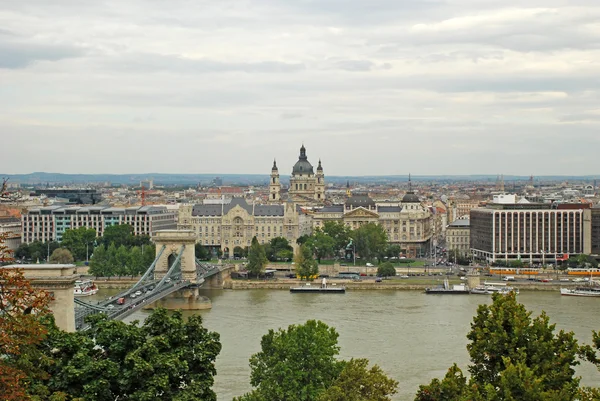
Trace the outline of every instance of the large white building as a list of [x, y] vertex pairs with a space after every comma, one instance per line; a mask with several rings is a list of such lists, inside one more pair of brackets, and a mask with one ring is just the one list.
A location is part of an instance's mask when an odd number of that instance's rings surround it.
[[35, 241], [61, 241], [64, 233], [67, 229], [73, 229], [84, 227], [95, 229], [98, 236], [102, 236], [106, 227], [121, 224], [128, 224], [132, 226], [134, 235], [152, 235], [157, 231], [165, 229], [175, 229], [177, 225], [177, 212], [164, 206], [148, 206], [123, 208], [103, 206], [50, 206], [31, 209], [21, 217], [22, 237], [22, 243], [29, 243]]

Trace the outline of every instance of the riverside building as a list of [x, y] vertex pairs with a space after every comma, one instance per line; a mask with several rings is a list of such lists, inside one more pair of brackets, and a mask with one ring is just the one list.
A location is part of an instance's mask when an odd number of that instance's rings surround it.
[[471, 249], [474, 257], [491, 262], [498, 260], [515, 260], [520, 259], [524, 261], [550, 263], [564, 259], [568, 255], [587, 254], [591, 253], [591, 211], [590, 204], [537, 204], [533, 203], [511, 204], [498, 204], [492, 203], [483, 208], [475, 208], [470, 211], [470, 235]]
[[157, 231], [167, 229], [175, 229], [177, 225], [177, 211], [172, 211], [163, 206], [149, 206], [122, 208], [103, 206], [50, 206], [31, 209], [21, 216], [22, 242], [27, 243], [35, 241], [61, 241], [64, 233], [67, 229], [75, 229], [81, 227], [92, 228], [96, 230], [97, 236], [102, 236], [106, 227], [121, 224], [128, 224], [132, 226], [134, 235], [152, 235]]

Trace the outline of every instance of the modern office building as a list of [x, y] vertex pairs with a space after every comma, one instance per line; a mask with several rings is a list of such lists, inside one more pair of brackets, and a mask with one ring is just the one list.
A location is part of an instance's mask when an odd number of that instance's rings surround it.
[[61, 241], [63, 233], [68, 229], [73, 229], [84, 227], [95, 229], [98, 236], [102, 236], [106, 227], [121, 224], [128, 224], [133, 227], [135, 235], [152, 235], [157, 231], [165, 229], [177, 229], [177, 212], [169, 210], [163, 206], [150, 206], [122, 208], [102, 206], [50, 206], [32, 209], [22, 215], [21, 221], [22, 231], [22, 242], [28, 243], [38, 240], [43, 242], [50, 241]]
[[460, 256], [466, 257], [470, 255], [470, 219], [466, 218], [462, 218], [454, 221], [447, 226], [446, 231], [446, 248], [450, 251], [456, 251]]
[[94, 189], [37, 189], [32, 194], [32, 196], [41, 196], [43, 195], [49, 198], [58, 198], [65, 199], [68, 204], [74, 204], [85, 205], [87, 204], [94, 205], [98, 203], [102, 200], [101, 194]]
[[595, 207], [591, 209], [591, 253], [594, 255], [600, 255], [600, 207]]
[[591, 226], [591, 211], [590, 204], [536, 204], [532, 203], [512, 204], [496, 204], [492, 203], [483, 208], [475, 208], [470, 211], [470, 220], [471, 230], [470, 234], [471, 250], [476, 258], [491, 262], [498, 260], [515, 260], [520, 259], [524, 261], [551, 263], [568, 255], [587, 254], [591, 252], [592, 233]]

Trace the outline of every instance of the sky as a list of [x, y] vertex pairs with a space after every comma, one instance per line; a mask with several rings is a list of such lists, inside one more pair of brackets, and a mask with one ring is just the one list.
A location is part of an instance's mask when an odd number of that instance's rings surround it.
[[275, 158], [281, 174], [290, 174], [303, 142], [313, 166], [321, 159], [325, 175], [415, 175], [460, 174], [575, 175], [600, 174], [600, 0], [329, 0], [1, 0], [0, 5], [0, 173], [13, 174], [39, 171], [65, 173], [236, 173], [269, 174]]

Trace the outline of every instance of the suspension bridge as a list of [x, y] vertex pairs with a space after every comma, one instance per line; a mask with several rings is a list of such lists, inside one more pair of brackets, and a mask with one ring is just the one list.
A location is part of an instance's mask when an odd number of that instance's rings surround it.
[[230, 267], [214, 264], [203, 263], [194, 257], [195, 235], [193, 231], [181, 230], [165, 230], [157, 232], [154, 238], [157, 251], [155, 260], [138, 281], [131, 287], [115, 295], [94, 304], [75, 298], [75, 304], [74, 317], [76, 330], [84, 330], [89, 327], [85, 320], [86, 316], [103, 312], [109, 319], [121, 320], [140, 309], [186, 288], [197, 288], [203, 285], [206, 281], [215, 278], [218, 282], [222, 282], [223, 274], [228, 272]]

